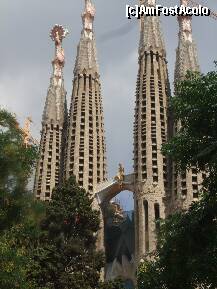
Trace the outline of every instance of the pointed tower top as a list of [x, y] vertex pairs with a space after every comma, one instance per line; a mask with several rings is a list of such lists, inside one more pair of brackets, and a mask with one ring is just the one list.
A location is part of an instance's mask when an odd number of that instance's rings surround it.
[[67, 29], [65, 29], [62, 25], [56, 24], [55, 25], [52, 29], [50, 33], [50, 35], [51, 39], [57, 43], [61, 42], [61, 44], [63, 40], [68, 34], [69, 33]]
[[143, 0], [145, 5], [148, 6], [155, 6], [156, 4], [156, 0]]
[[95, 15], [95, 11], [96, 13], [94, 5], [91, 0], [85, 0], [85, 9], [84, 13], [88, 13], [94, 17]]
[[[182, 15], [184, 16], [178, 16], [179, 26], [180, 24], [180, 29], [179, 34], [180, 32], [180, 37], [183, 37], [185, 41], [186, 40], [187, 40], [191, 42], [193, 41], [192, 38], [192, 16]], [[188, 6], [188, 0], [180, 0], [180, 5], [187, 6]]]
[[81, 38], [78, 46], [76, 62], [74, 72], [74, 74], [79, 74], [88, 73], [93, 73], [99, 76], [99, 72], [96, 53], [96, 47], [93, 30], [93, 24], [96, 10], [91, 0], [85, 0], [85, 6], [84, 11], [82, 14], [83, 27], [81, 35]]
[[180, 5], [188, 6], [188, 0], [180, 0]]
[[[140, 55], [143, 55], [144, 51], [150, 51], [157, 52], [165, 57], [166, 56], [165, 47], [161, 30], [160, 17], [156, 16], [142, 16], [141, 23], [140, 40], [139, 51]], [[152, 7], [156, 6], [156, 0], [140, 0], [140, 3], [146, 5], [144, 6], [148, 6]]]
[[64, 50], [62, 46], [62, 42], [68, 33], [68, 30], [64, 28], [60, 25], [56, 24], [51, 30], [50, 35], [51, 39], [55, 42], [55, 53], [54, 57], [52, 61], [53, 68], [53, 72], [50, 81], [50, 85], [48, 89], [46, 101], [43, 114], [42, 122], [45, 123], [48, 121], [53, 120], [54, 122], [63, 121], [64, 117], [66, 102], [65, 98], [66, 92], [64, 88], [64, 84], [63, 69], [65, 63], [65, 59]]
[[55, 54], [54, 58], [52, 62], [53, 66], [53, 74], [55, 82], [55, 85], [61, 84], [61, 80], [63, 77], [63, 69], [65, 62], [64, 50], [62, 47], [62, 42], [63, 40], [67, 35], [69, 33], [67, 29], [63, 28], [63, 26], [56, 24], [52, 29], [50, 33], [50, 34], [51, 39], [55, 42]]
[[93, 23], [96, 11], [94, 6], [91, 0], [85, 0], [85, 9], [82, 15], [83, 24], [83, 28], [86, 33], [87, 31], [87, 35], [89, 36], [92, 36], [93, 27]]
[[[198, 71], [200, 70], [199, 65], [196, 46], [192, 36], [192, 16], [182, 15], [184, 16], [178, 16], [179, 28], [179, 42], [178, 47], [176, 53], [176, 61], [175, 70], [174, 81], [176, 82], [182, 80], [185, 76], [188, 70], [193, 71]], [[180, 5], [182, 5], [187, 6], [189, 1], [187, 0], [180, 0]]]

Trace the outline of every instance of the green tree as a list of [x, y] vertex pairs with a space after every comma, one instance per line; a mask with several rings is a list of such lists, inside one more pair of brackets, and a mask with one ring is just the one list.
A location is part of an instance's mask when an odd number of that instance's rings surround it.
[[[171, 108], [174, 113], [175, 119], [177, 121], [181, 121], [182, 126], [178, 133], [163, 148], [163, 152], [172, 158], [176, 163], [181, 171], [194, 165], [200, 170], [208, 170], [215, 181], [217, 170], [217, 92], [217, 71], [213, 71], [206, 74], [194, 73], [188, 72], [185, 80], [177, 84], [176, 91], [177, 91], [177, 95], [171, 99]], [[211, 180], [210, 175], [208, 180]]]
[[125, 289], [123, 288], [123, 284], [122, 280], [112, 280], [114, 281], [102, 282], [99, 284], [99, 289]]
[[33, 259], [35, 265], [31, 269], [30, 276], [37, 284], [37, 288], [52, 288], [65, 289], [69, 288], [78, 289], [109, 288], [120, 289], [116, 285], [106, 284], [100, 284], [100, 276], [101, 270], [104, 264], [104, 258], [102, 252], [96, 252], [96, 234], [99, 229], [99, 212], [92, 209], [93, 197], [82, 188], [77, 185], [74, 177], [71, 177], [68, 181], [64, 183], [62, 187], [57, 188], [53, 191], [52, 198], [47, 207], [46, 215], [41, 224], [42, 234], [39, 247], [35, 251]]
[[19, 127], [15, 116], [5, 110], [0, 109], [0, 231], [6, 229], [20, 221], [24, 215], [23, 213], [26, 203], [25, 198], [29, 198], [26, 188], [30, 175], [31, 176], [37, 155], [37, 147], [33, 146], [25, 147], [23, 141], [23, 132]]
[[122, 289], [119, 282], [100, 283], [100, 275], [104, 260], [103, 254], [95, 250], [96, 233], [99, 227], [99, 219], [98, 212], [92, 209], [92, 201], [91, 196], [78, 186], [72, 178], [61, 188], [55, 189], [52, 201], [48, 204], [34, 200], [32, 195], [27, 191], [26, 187], [37, 157], [37, 147], [31, 146], [26, 148], [23, 143], [23, 134], [14, 116], [8, 112], [0, 109], [0, 233], [0, 288], [5, 289], [17, 288], [21, 289], [78, 288]]
[[25, 222], [27, 223], [14, 225], [12, 228], [4, 232], [4, 233], [0, 238], [0, 288], [9, 289], [13, 288], [26, 289], [37, 289], [36, 285], [31, 280], [27, 280], [27, 276], [29, 268], [32, 265], [31, 252], [35, 247], [40, 232], [39, 228], [33, 223], [29, 223]]
[[5, 110], [0, 109], [0, 288], [9, 289], [13, 288], [28, 289], [34, 289], [33, 283], [27, 281], [27, 270], [31, 260], [29, 253], [38, 235], [38, 228], [33, 217], [39, 216], [40, 206], [34, 203], [31, 195], [26, 188], [28, 181], [33, 169], [37, 154], [37, 147], [33, 146], [26, 148], [23, 143], [23, 135], [22, 131], [19, 127], [15, 116]]
[[187, 212], [181, 212], [167, 218], [161, 226], [161, 230], [158, 239], [158, 247], [152, 259], [141, 264], [138, 276], [138, 289], [161, 288], [170, 289], [217, 288], [217, 276], [216, 272], [217, 268], [217, 72], [213, 71], [205, 75], [197, 73], [188, 73], [185, 80], [179, 83], [176, 88], [177, 94], [171, 101], [171, 105], [175, 117], [175, 121], [180, 121], [182, 124], [180, 131], [172, 138], [170, 142], [163, 147], [163, 152], [172, 158], [177, 164], [180, 171], [184, 170], [192, 166], [196, 166], [198, 170], [209, 172], [203, 184], [203, 188], [200, 192], [200, 201], [193, 203]]

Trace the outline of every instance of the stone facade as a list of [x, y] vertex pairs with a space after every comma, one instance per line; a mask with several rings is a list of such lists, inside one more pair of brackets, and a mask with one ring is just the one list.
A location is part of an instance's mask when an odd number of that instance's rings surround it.
[[[139, 68], [137, 82], [135, 108], [134, 135], [134, 163], [135, 183], [134, 196], [135, 202], [134, 206], [135, 210], [136, 242], [136, 255], [138, 259], [155, 248], [156, 233], [155, 220], [159, 218], [164, 218], [166, 213], [165, 200], [169, 192], [168, 181], [169, 166], [168, 161], [161, 153], [161, 147], [168, 139], [168, 102], [170, 90], [168, 77], [166, 55], [164, 43], [160, 27], [160, 22], [159, 17], [153, 17], [145, 16], [141, 23], [140, 41], [139, 50]], [[144, 5], [155, 6], [154, 1], [145, 1]]]
[[[178, 16], [179, 28], [179, 40], [178, 47], [176, 51], [176, 59], [174, 80], [176, 85], [177, 83], [185, 78], [187, 71], [200, 71], [198, 60], [196, 44], [193, 40], [192, 33], [192, 17], [188, 16]], [[197, 168], [193, 167], [190, 169], [182, 173], [178, 172], [175, 162], [173, 164], [172, 187], [172, 194], [171, 198], [173, 211], [181, 209], [188, 209], [189, 205], [194, 201], [198, 200], [198, 191], [201, 187], [201, 184], [203, 180], [203, 174], [197, 172]], [[174, 123], [174, 135], [181, 127], [181, 123]], [[180, 0], [180, 5], [187, 5], [188, 1], [184, 0]]]
[[66, 92], [64, 88], [63, 70], [64, 64], [64, 52], [62, 46], [62, 41], [68, 32], [61, 25], [55, 25], [51, 32], [50, 36], [55, 43], [55, 57], [52, 62], [53, 68], [53, 73], [51, 77], [42, 119], [42, 127], [40, 145], [39, 157], [36, 170], [34, 188], [34, 192], [37, 198], [45, 201], [49, 201], [54, 187], [60, 183], [61, 173], [63, 166], [63, 159], [62, 148], [64, 147], [65, 137], [65, 133], [67, 118], [66, 96]]
[[82, 15], [83, 23], [83, 28], [77, 51], [77, 56], [74, 71], [74, 75], [72, 97], [70, 109], [65, 160], [65, 178], [68, 178], [71, 174], [75, 175], [79, 185], [83, 187], [91, 193], [95, 190], [97, 183], [104, 182], [107, 174], [106, 169], [106, 151], [105, 147], [104, 124], [100, 77], [96, 53], [96, 46], [93, 31], [93, 22], [95, 14], [95, 10], [91, 1], [87, 0], [85, 6], [85, 10]]
[[[136, 87], [134, 129], [134, 169], [132, 174], [124, 175], [124, 167], [120, 164], [118, 175], [112, 180], [107, 181], [105, 139], [100, 77], [96, 53], [96, 45], [93, 30], [93, 25], [95, 10], [91, 0], [85, 0], [85, 9], [82, 15], [83, 24], [74, 71], [73, 88], [68, 122], [62, 69], [64, 65], [64, 55], [61, 43], [67, 32], [60, 26], [55, 26], [52, 31], [51, 36], [55, 42], [56, 50], [53, 66], [54, 70], [48, 91], [42, 122], [42, 131], [40, 147], [40, 157], [38, 162], [34, 188], [37, 199], [49, 200], [53, 188], [71, 175], [75, 175], [79, 185], [83, 187], [94, 195], [94, 206], [101, 209], [101, 229], [98, 234], [97, 249], [104, 249], [104, 210], [110, 200], [122, 191], [127, 190], [132, 192], [134, 196], [135, 244], [135, 250], [132, 260], [124, 260], [125, 268], [115, 261], [115, 265], [108, 275], [117, 267], [120, 272], [125, 271], [122, 277], [126, 279], [131, 279], [141, 259], [156, 248], [156, 235], [159, 229], [158, 219], [163, 219], [170, 214], [178, 210], [187, 209], [193, 200], [198, 199], [197, 191], [201, 184], [203, 175], [193, 168], [181, 174], [177, 172], [176, 163], [171, 163], [161, 152], [162, 144], [166, 143], [170, 137], [180, 129], [181, 123], [173, 123], [168, 103], [170, 95], [170, 90], [165, 47], [161, 30], [159, 17], [155, 16], [151, 17], [145, 16], [141, 18], [137, 84]], [[187, 70], [199, 71], [196, 47], [192, 39], [191, 17], [183, 16], [179, 18], [179, 42], [177, 50], [175, 72], [175, 83], [184, 78]], [[156, 6], [155, 0], [139, 0], [142, 5]], [[186, 4], [187, 0], [181, 0], [181, 4]], [[114, 272], [115, 277], [118, 272]]]
[[[161, 154], [161, 146], [180, 128], [180, 124], [174, 124], [168, 104], [170, 95], [170, 91], [165, 48], [160, 26], [160, 22], [159, 17], [145, 17], [141, 18], [140, 33], [139, 56], [139, 69], [137, 79], [135, 110], [134, 133], [134, 173], [126, 176], [119, 173], [115, 179], [99, 185], [96, 190], [96, 197], [102, 209], [109, 200], [122, 191], [127, 190], [132, 191], [134, 195], [135, 244], [134, 271], [141, 259], [154, 250], [156, 246], [156, 236], [159, 226], [156, 220], [163, 219], [170, 214], [178, 210], [187, 209], [192, 202], [198, 198], [196, 192], [201, 185], [202, 179], [202, 173], [198, 173], [194, 167], [182, 174], [178, 173], [175, 164], [173, 164]], [[175, 82], [182, 80], [185, 76], [187, 70], [195, 71], [199, 71], [196, 47], [192, 39], [191, 22], [191, 18], [185, 17], [180, 17], [179, 22], [180, 28], [175, 71]], [[155, 6], [155, 1], [151, 0], [141, 0], [140, 3], [151, 6]]]

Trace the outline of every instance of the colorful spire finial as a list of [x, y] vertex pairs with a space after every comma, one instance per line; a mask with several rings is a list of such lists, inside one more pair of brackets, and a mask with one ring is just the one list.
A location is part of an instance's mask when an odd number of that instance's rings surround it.
[[156, 6], [156, 0], [146, 0], [141, 2], [145, 2], [143, 3], [147, 6]]
[[188, 6], [188, 0], [180, 0], [180, 5]]
[[93, 33], [93, 24], [95, 13], [95, 8], [91, 0], [85, 0], [85, 9], [83, 14], [82, 15], [83, 24], [85, 36], [90, 38], [91, 39], [92, 39]]
[[[188, 15], [184, 16], [178, 16], [178, 19], [180, 27], [180, 36], [183, 36], [185, 41], [186, 40], [187, 40], [191, 42], [193, 41], [192, 38], [192, 16], [187, 16]], [[180, 5], [188, 6], [188, 0], [180, 0]]]
[[58, 84], [60, 79], [62, 78], [62, 72], [65, 62], [64, 50], [62, 47], [62, 42], [63, 40], [67, 35], [69, 33], [67, 29], [63, 28], [63, 26], [56, 24], [52, 29], [50, 33], [51, 40], [52, 39], [55, 43], [55, 56], [53, 61], [52, 62], [54, 70], [54, 76], [57, 82], [56, 84]]

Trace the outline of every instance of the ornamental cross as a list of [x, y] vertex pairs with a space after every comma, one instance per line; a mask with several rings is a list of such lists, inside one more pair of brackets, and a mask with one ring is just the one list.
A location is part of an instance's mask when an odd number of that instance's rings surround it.
[[55, 56], [53, 61], [52, 61], [54, 69], [54, 76], [56, 77], [57, 81], [62, 78], [62, 70], [64, 66], [65, 60], [64, 50], [62, 47], [62, 42], [63, 40], [67, 35], [69, 33], [67, 29], [63, 28], [63, 26], [56, 24], [52, 29], [50, 33], [51, 40], [52, 39], [55, 43]]
[[87, 35], [86, 36], [90, 37], [92, 39], [93, 24], [95, 13], [95, 8], [91, 0], [85, 0], [85, 9], [83, 15], [82, 13], [83, 25], [84, 25], [84, 29]]

